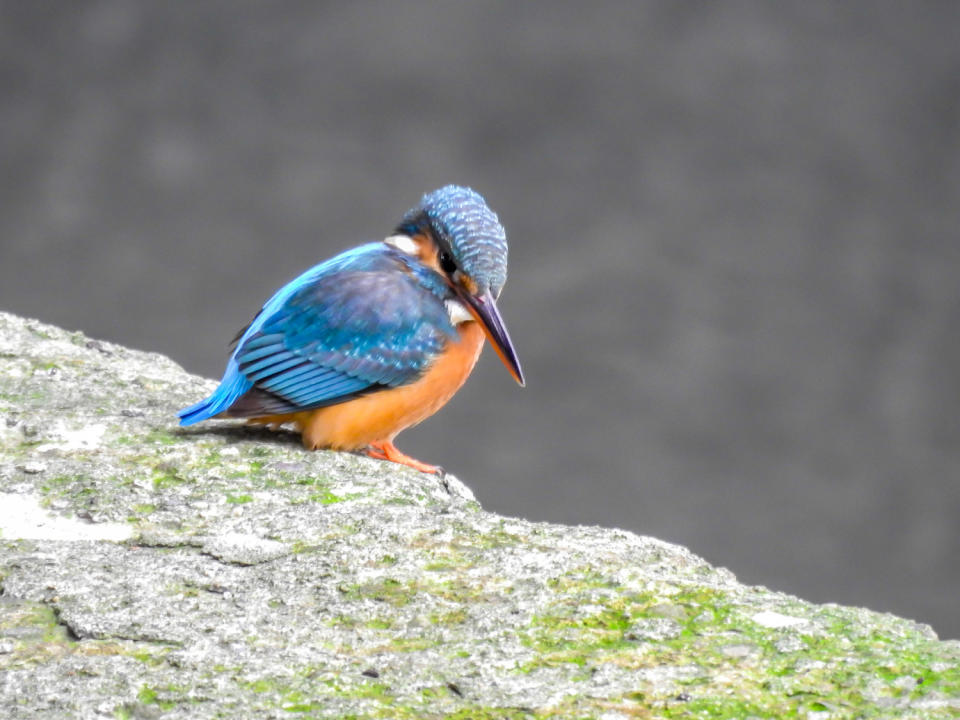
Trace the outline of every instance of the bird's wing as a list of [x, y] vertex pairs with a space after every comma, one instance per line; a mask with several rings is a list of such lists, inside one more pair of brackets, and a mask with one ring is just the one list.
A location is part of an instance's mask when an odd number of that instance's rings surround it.
[[335, 404], [373, 390], [407, 384], [418, 379], [455, 333], [441, 300], [406, 273], [393, 269], [365, 270], [341, 269], [296, 281], [300, 286], [268, 303], [237, 344], [233, 357], [239, 371], [254, 387], [230, 406], [229, 415], [248, 417], [292, 412]]

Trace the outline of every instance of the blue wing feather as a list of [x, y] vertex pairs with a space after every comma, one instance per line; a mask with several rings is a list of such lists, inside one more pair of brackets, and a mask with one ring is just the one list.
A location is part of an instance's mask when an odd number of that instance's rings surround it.
[[211, 396], [180, 413], [182, 426], [224, 413], [246, 417], [293, 412], [337, 403], [380, 388], [398, 386], [415, 381], [456, 334], [443, 305], [444, 288], [429, 270], [411, 267], [410, 260], [380, 242], [353, 249], [313, 268], [286, 285], [271, 298], [239, 338], [220, 386]]

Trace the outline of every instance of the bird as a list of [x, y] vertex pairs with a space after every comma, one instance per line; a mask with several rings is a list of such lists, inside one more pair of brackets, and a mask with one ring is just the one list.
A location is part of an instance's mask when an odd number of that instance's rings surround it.
[[487, 338], [514, 380], [522, 387], [526, 384], [517, 353], [497, 304], [507, 276], [508, 246], [504, 227], [481, 195], [468, 187], [449, 185], [425, 194], [384, 240], [359, 245], [316, 265], [281, 287], [235, 337], [222, 380], [212, 394], [178, 413], [182, 427], [212, 418], [244, 418], [252, 424], [295, 425], [306, 448], [348, 451], [409, 466], [422, 472], [443, 475], [443, 469], [405, 455], [393, 443], [402, 430], [420, 423], [443, 407], [467, 380]]

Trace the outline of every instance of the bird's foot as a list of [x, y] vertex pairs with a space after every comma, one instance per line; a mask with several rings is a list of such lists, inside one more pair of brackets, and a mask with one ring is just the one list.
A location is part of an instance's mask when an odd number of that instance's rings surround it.
[[401, 452], [390, 441], [378, 441], [370, 444], [363, 452], [369, 457], [375, 459], [385, 460], [405, 465], [424, 473], [437, 475], [441, 477], [445, 476], [445, 471], [441, 467], [421, 462]]

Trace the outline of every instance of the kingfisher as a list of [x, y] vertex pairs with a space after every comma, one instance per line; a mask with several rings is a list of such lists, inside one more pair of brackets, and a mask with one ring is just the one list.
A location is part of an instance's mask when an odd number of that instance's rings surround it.
[[520, 362], [496, 303], [506, 282], [508, 245], [503, 226], [480, 194], [467, 187], [449, 185], [424, 195], [386, 239], [357, 246], [309, 269], [279, 289], [234, 339], [222, 382], [210, 396], [178, 413], [183, 427], [211, 418], [246, 418], [248, 422], [279, 427], [290, 422], [299, 430], [305, 448], [350, 451], [402, 464], [427, 473], [442, 474], [442, 469], [405, 455], [393, 445], [397, 434], [436, 413], [462, 386], [477, 361], [486, 337], [518, 385], [525, 385]]

